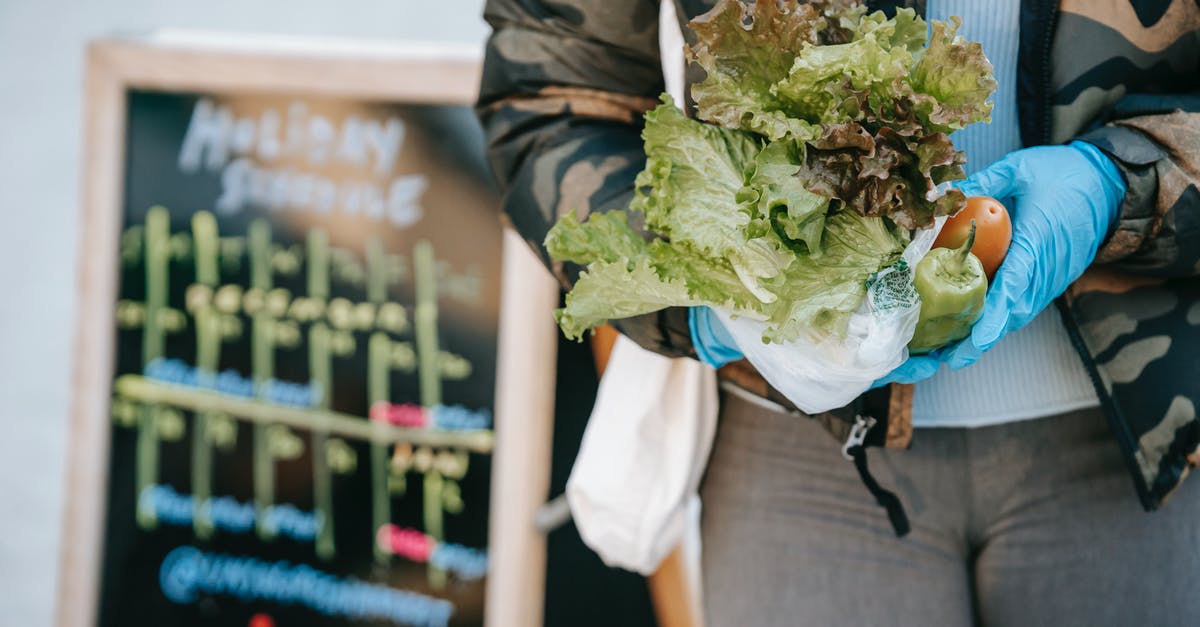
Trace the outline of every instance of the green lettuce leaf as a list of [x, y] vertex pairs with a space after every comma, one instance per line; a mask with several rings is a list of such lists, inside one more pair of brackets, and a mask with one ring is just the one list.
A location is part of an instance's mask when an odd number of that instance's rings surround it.
[[745, 170], [761, 147], [760, 141], [751, 134], [702, 123], [690, 119], [677, 109], [669, 96], [663, 96], [663, 103], [645, 115], [645, 125], [642, 135], [648, 163], [636, 179], [636, 192], [630, 208], [644, 213], [647, 226], [674, 241], [692, 243], [706, 254], [723, 255], [727, 250], [743, 245], [746, 239], [739, 234], [751, 217], [737, 211], [713, 211], [714, 207], [728, 206], [745, 183]]
[[879, 12], [862, 19], [852, 41], [837, 45], [807, 46], [800, 51], [787, 75], [772, 86], [772, 92], [783, 102], [789, 111], [807, 120], [827, 125], [880, 117], [881, 111], [891, 111], [896, 90], [915, 62], [914, 55], [924, 42], [925, 24], [911, 9], [900, 10], [895, 18], [888, 20]]
[[[692, 86], [692, 94], [697, 106], [697, 116], [704, 121], [761, 134], [772, 140], [787, 137], [803, 139], [815, 135], [817, 131], [811, 123], [789, 112], [773, 93], [774, 84], [786, 77], [796, 56], [805, 45], [819, 43], [822, 30], [834, 37], [845, 37], [849, 35], [841, 25], [840, 15], [862, 11], [848, 2], [801, 3], [796, 0], [772, 0], [748, 4], [735, 0], [721, 0], [709, 11], [689, 23], [697, 41], [685, 50], [688, 60], [697, 63], [706, 73], [706, 79]], [[836, 25], [832, 28], [828, 25], [832, 17]]]
[[756, 313], [763, 305], [762, 301], [746, 287], [728, 259], [707, 257], [686, 246], [677, 245], [661, 240], [651, 244], [648, 255], [659, 276], [668, 281], [682, 281], [687, 288], [690, 299], [710, 305], [716, 305], [743, 312], [747, 315], [762, 316]]
[[860, 0], [809, 0], [806, 4], [815, 8], [824, 19], [824, 23], [818, 31], [816, 43], [820, 45], [835, 45], [849, 42], [853, 39], [860, 26], [861, 21], [868, 11], [865, 3]]
[[992, 66], [984, 54], [980, 43], [966, 40], [956, 34], [962, 20], [952, 16], [952, 23], [934, 21], [929, 46], [913, 69], [909, 80], [914, 92], [914, 106], [919, 116], [930, 131], [949, 132], [960, 129], [971, 123], [989, 120], [992, 103], [986, 100], [997, 87]]
[[555, 312], [556, 321], [569, 339], [580, 339], [587, 330], [606, 323], [609, 319], [630, 317], [655, 311], [671, 306], [685, 306], [703, 304], [700, 300], [691, 297], [683, 279], [665, 280], [660, 278], [648, 257], [642, 257], [635, 261], [596, 262], [581, 274], [566, 297], [565, 307]]
[[[554, 259], [567, 261], [565, 254], [573, 249], [558, 246], [565, 242], [589, 242], [574, 252], [584, 251], [594, 259], [566, 297], [565, 307], [556, 312], [556, 317], [567, 338], [578, 339], [589, 329], [614, 319], [647, 313], [671, 306], [716, 305], [754, 317], [765, 317], [755, 308], [762, 303], [746, 288], [727, 260], [705, 256], [684, 245], [674, 245], [662, 239], [639, 246], [622, 245], [638, 235], [628, 227], [624, 212], [613, 211], [603, 214], [594, 214], [584, 223], [577, 222], [572, 214], [563, 215], [546, 242]], [[603, 237], [614, 235], [613, 229], [625, 228], [625, 233], [617, 233], [612, 246], [604, 245]]]
[[855, 32], [855, 39], [871, 38], [882, 43], [888, 48], [902, 48], [912, 53], [916, 53], [923, 49], [926, 41], [927, 24], [912, 8], [900, 8], [890, 20], [882, 11], [862, 16], [852, 30]]
[[[748, 291], [728, 261], [705, 256], [686, 246], [679, 246], [663, 240], [653, 242], [634, 258], [595, 261], [582, 273], [555, 317], [566, 336], [577, 340], [588, 330], [612, 319], [639, 315], [672, 306], [719, 306], [743, 316], [770, 321], [763, 341], [788, 342], [807, 332], [834, 337], [844, 335], [849, 318], [865, 297], [868, 278], [898, 260], [907, 242], [906, 232], [890, 227], [885, 220], [844, 211], [833, 214], [824, 222], [822, 255], [797, 255], [786, 271], [769, 284], [777, 298], [771, 303], [764, 303]], [[586, 229], [605, 222], [593, 220], [580, 224], [565, 216], [558, 224], [573, 223], [573, 227]], [[611, 258], [612, 250], [601, 255]]]
[[[797, 252], [819, 253], [826, 212], [830, 199], [807, 190], [804, 179], [800, 177], [803, 164], [804, 147], [792, 141], [782, 140], [768, 145], [754, 158], [754, 169], [747, 188], [741, 193], [755, 204], [751, 214], [759, 221], [770, 225], [777, 237], [784, 238], [786, 243], [799, 245], [790, 247]], [[760, 235], [766, 236], [765, 228]]]
[[565, 214], [549, 233], [544, 244], [551, 257], [557, 260], [586, 265], [597, 261], [612, 263], [636, 257], [647, 250], [647, 242], [629, 226], [627, 214], [623, 211], [610, 211], [605, 213], [592, 213], [586, 222], [579, 223], [574, 213]]
[[899, 260], [907, 243], [907, 233], [890, 227], [883, 218], [861, 216], [853, 212], [843, 211], [831, 215], [825, 223], [823, 250], [821, 255], [800, 256], [787, 270], [778, 288], [779, 304], [772, 312], [769, 319], [773, 326], [769, 327], [763, 341], [788, 342], [808, 333], [833, 337], [844, 335], [850, 316], [865, 298], [867, 280], [874, 274]]
[[778, 237], [770, 233], [755, 235], [747, 228], [755, 216], [742, 205], [739, 193], [746, 184], [746, 174], [760, 148], [760, 142], [754, 135], [687, 119], [667, 97], [662, 105], [647, 113], [643, 135], [647, 164], [636, 180], [637, 190], [630, 209], [644, 212], [647, 225], [674, 243], [694, 247], [699, 254], [727, 259], [747, 288], [766, 303], [775, 297], [761, 286], [761, 280], [777, 277], [792, 260], [793, 255]]

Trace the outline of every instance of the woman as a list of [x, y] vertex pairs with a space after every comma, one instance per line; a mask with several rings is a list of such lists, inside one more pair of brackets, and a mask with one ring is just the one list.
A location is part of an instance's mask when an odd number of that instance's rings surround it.
[[[1156, 1], [930, 0], [913, 4], [929, 18], [964, 17], [963, 36], [982, 42], [998, 80], [992, 124], [969, 127], [952, 138], [970, 157], [964, 192], [1000, 197], [1014, 216], [1014, 243], [990, 290], [984, 316], [967, 339], [952, 348], [907, 362], [848, 408], [803, 420], [753, 371], [706, 309], [674, 309], [614, 323], [624, 333], [652, 351], [701, 358], [746, 392], [723, 395], [719, 430], [703, 487], [704, 599], [709, 625], [766, 624], [1194, 624], [1200, 617], [1193, 579], [1200, 567], [1200, 484], [1180, 482], [1190, 466], [1198, 463], [1200, 379], [1192, 342], [1200, 340], [1200, 119], [1200, 36], [1200, 5], [1193, 0]], [[506, 214], [536, 250], [558, 214], [581, 207], [598, 212], [626, 206], [643, 161], [638, 122], [663, 87], [658, 48], [658, 3], [648, 0], [490, 0], [484, 15], [495, 30], [489, 44], [478, 111], [490, 138], [492, 165], [507, 191]], [[861, 448], [846, 444], [857, 463], [851, 466], [820, 427], [842, 440], [863, 436], [867, 445], [884, 446], [868, 471]], [[708, 10], [745, 10], [735, 2], [679, 1], [682, 22]], [[577, 269], [551, 266], [567, 287]], [[1140, 512], [1135, 492], [1147, 510], [1173, 501], [1154, 516]], [[888, 505], [892, 525], [876, 503]]]

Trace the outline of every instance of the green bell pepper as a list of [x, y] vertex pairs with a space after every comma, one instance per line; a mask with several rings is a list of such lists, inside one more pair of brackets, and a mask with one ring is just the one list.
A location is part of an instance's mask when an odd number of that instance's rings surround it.
[[923, 354], [966, 337], [970, 332], [972, 325], [982, 316], [987, 287], [987, 281], [981, 262], [970, 252], [975, 240], [976, 230], [975, 220], [971, 220], [969, 234], [964, 243], [957, 249], [939, 248], [930, 251], [917, 265], [914, 278], [914, 285], [921, 299], [920, 317], [913, 337], [908, 345], [910, 354]]

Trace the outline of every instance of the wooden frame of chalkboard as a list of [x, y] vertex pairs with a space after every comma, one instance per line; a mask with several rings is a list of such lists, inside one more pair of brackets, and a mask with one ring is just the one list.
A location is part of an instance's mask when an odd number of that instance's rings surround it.
[[[127, 96], [133, 90], [218, 93], [285, 93], [414, 104], [472, 104], [481, 72], [478, 49], [277, 39], [176, 36], [133, 40], [102, 40], [90, 45], [87, 59], [85, 148], [77, 316], [68, 480], [56, 623], [63, 627], [84, 627], [97, 621], [109, 461], [110, 404], [113, 384], [119, 247], [125, 159]], [[546, 543], [532, 521], [548, 490], [557, 331], [549, 314], [557, 302], [557, 287], [521, 239], [508, 228], [504, 235], [495, 407], [496, 425], [491, 471], [491, 502], [487, 533], [489, 549], [485, 615], [487, 625], [532, 625], [542, 623]]]

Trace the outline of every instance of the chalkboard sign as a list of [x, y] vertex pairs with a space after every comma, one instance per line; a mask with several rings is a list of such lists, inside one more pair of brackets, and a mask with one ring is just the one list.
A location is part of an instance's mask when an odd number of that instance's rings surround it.
[[[527, 577], [541, 567], [536, 537], [524, 530], [545, 483], [551, 376], [535, 381], [521, 372], [553, 360], [550, 318], [554, 290], [504, 237], [483, 157], [482, 137], [470, 110], [478, 64], [468, 55], [354, 53], [315, 61], [310, 47], [299, 54], [217, 51], [150, 43], [106, 42], [91, 50], [88, 188], [70, 500], [60, 624], [113, 626], [168, 625], [476, 625], [528, 620], [541, 604]], [[401, 94], [380, 85], [410, 82]]]

